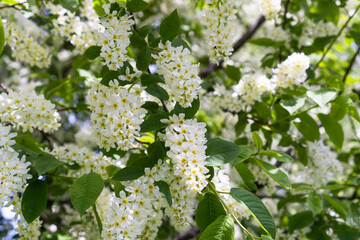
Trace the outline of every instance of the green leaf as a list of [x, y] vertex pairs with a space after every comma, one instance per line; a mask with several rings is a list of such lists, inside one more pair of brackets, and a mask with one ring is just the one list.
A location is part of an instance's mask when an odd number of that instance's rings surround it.
[[246, 145], [240, 145], [238, 146], [240, 149], [240, 154], [231, 162], [229, 163], [233, 166], [237, 165], [237, 164], [242, 162], [250, 158], [255, 152], [252, 148]]
[[245, 185], [249, 190], [253, 191], [257, 191], [257, 187], [255, 183], [253, 181], [257, 180], [256, 179], [252, 172], [250, 170], [246, 165], [242, 163], [239, 163], [235, 165], [236, 172], [237, 171], [244, 182]]
[[330, 90], [320, 89], [322, 90], [311, 91], [307, 91], [307, 96], [317, 103], [321, 108], [325, 107], [327, 103], [334, 99], [336, 97], [337, 93], [337, 91], [335, 90]]
[[29, 223], [33, 222], [36, 218], [40, 216], [43, 211], [46, 208], [47, 202], [48, 187], [46, 181], [39, 180], [35, 180], [28, 185], [25, 190], [21, 201], [21, 210], [24, 217], [27, 223]]
[[183, 46], [184, 50], [186, 48], [190, 50], [191, 50], [190, 46], [183, 40], [179, 38], [175, 38], [171, 43], [171, 46], [174, 47]]
[[120, 169], [112, 178], [112, 180], [119, 181], [126, 181], [138, 179], [140, 177], [144, 175], [144, 167], [134, 166], [131, 166]]
[[287, 189], [291, 188], [291, 185], [287, 175], [281, 170], [273, 165], [261, 160], [257, 159], [255, 159], [257, 163], [266, 173], [283, 187]]
[[35, 156], [35, 168], [39, 175], [52, 170], [56, 168], [65, 164], [65, 163], [58, 160], [53, 155], [46, 153], [40, 153], [39, 155]]
[[107, 173], [107, 174], [109, 177], [113, 177], [120, 169], [118, 166], [112, 165], [108, 165], [105, 169]]
[[269, 38], [258, 38], [256, 39], [252, 39], [247, 42], [249, 42], [253, 44], [261, 46], [278, 47], [284, 45], [285, 41], [275, 41]]
[[232, 65], [227, 65], [225, 71], [227, 76], [233, 80], [237, 82], [240, 80], [241, 75], [239, 67], [231, 66]]
[[288, 111], [290, 115], [294, 113], [303, 106], [304, 106], [306, 98], [301, 98], [297, 99], [283, 99], [280, 101], [280, 105]]
[[141, 49], [147, 45], [147, 44], [144, 38], [141, 36], [140, 35], [137, 31], [133, 31], [133, 33], [130, 37], [130, 41], [132, 45], [133, 46], [137, 48]]
[[312, 212], [314, 216], [322, 212], [323, 206], [322, 201], [319, 195], [314, 192], [310, 192], [307, 198], [307, 203], [309, 208]]
[[4, 48], [5, 42], [5, 37], [3, 25], [1, 19], [0, 21], [0, 56], [2, 53]]
[[140, 124], [141, 130], [141, 132], [150, 132], [156, 130], [157, 130], [166, 126], [166, 124], [161, 122], [162, 119], [165, 119], [169, 117], [169, 114], [167, 113], [158, 113], [160, 114], [156, 114], [152, 115], [145, 120]]
[[268, 235], [275, 239], [276, 233], [276, 229], [274, 221], [271, 215], [265, 206], [260, 199], [250, 192], [243, 189], [237, 188], [232, 188], [230, 192], [230, 195], [237, 201], [241, 203], [244, 203], [248, 208], [251, 214], [256, 220]]
[[70, 12], [74, 12], [78, 9], [79, 5], [79, 4], [78, 0], [60, 0], [60, 2], [61, 6], [70, 11]]
[[219, 138], [212, 138], [214, 139], [210, 139], [207, 143], [206, 155], [210, 157], [207, 158], [208, 163], [207, 166], [220, 166], [227, 163], [232, 161], [234, 159], [240, 154], [241, 150], [239, 147], [231, 142], [223, 140]]
[[326, 132], [330, 139], [337, 147], [341, 149], [343, 144], [344, 138], [344, 133], [341, 124], [335, 120], [335, 119], [328, 115], [322, 114], [318, 114], [318, 116], [321, 122], [324, 127]]
[[158, 141], [153, 143], [148, 147], [147, 151], [150, 159], [152, 163], [157, 164], [157, 163], [159, 159], [164, 160], [166, 156], [166, 152], [165, 147], [163, 142], [160, 142]]
[[159, 76], [160, 75], [150, 74], [144, 74], [142, 75], [141, 76], [141, 85], [144, 86], [148, 86], [159, 83], [165, 83], [164, 79]]
[[226, 215], [226, 212], [223, 206], [216, 196], [216, 195], [210, 192], [207, 192], [204, 197], [199, 203], [196, 210], [195, 220], [197, 225], [201, 232], [204, 232], [208, 225], [215, 221], [218, 217], [222, 215]]
[[332, 206], [336, 213], [338, 213], [342, 218], [347, 219], [349, 209], [348, 208], [346, 204], [338, 200], [334, 199], [328, 195], [326, 194], [322, 194], [322, 195], [328, 203]]
[[149, 86], [144, 90], [151, 95], [156, 97], [163, 101], [165, 101], [169, 99], [169, 96], [166, 90], [158, 85], [157, 84], [153, 84]]
[[311, 141], [315, 141], [320, 139], [320, 136], [319, 127], [317, 123], [311, 116], [306, 113], [303, 113], [298, 116], [298, 118], [302, 121], [293, 123], [302, 134], [306, 140]]
[[294, 230], [303, 228], [308, 226], [312, 224], [314, 220], [313, 213], [310, 211], [302, 211], [304, 212], [297, 213], [288, 217], [288, 223], [289, 231], [291, 234]]
[[160, 35], [163, 43], [164, 43], [169, 40], [170, 41], [174, 40], [179, 33], [180, 31], [180, 19], [178, 15], [177, 9], [175, 9], [171, 14], [164, 19], [163, 20], [160, 25]]
[[171, 205], [172, 207], [172, 198], [170, 189], [168, 183], [164, 181], [160, 180], [160, 181], [155, 182], [155, 186], [158, 186], [159, 187], [159, 191], [164, 194], [165, 197], [170, 207]]
[[85, 57], [88, 59], [93, 60], [97, 58], [99, 55], [100, 57], [101, 50], [101, 46], [92, 46], [90, 47], [85, 51], [84, 56]]
[[[359, 122], [360, 122], [360, 117], [355, 104], [351, 98], [350, 97], [351, 95], [347, 94], [349, 95], [341, 95], [337, 97], [333, 103], [335, 103], [340, 106], [342, 110], [346, 110], [346, 112]], [[337, 118], [330, 113], [330, 115], [334, 117], [337, 120], [341, 120]]]
[[149, 64], [150, 64], [152, 59], [151, 55], [151, 51], [150, 51], [149, 47], [145, 46], [140, 51], [137, 58], [136, 65], [137, 69], [142, 71], [146, 71], [148, 68]]
[[91, 173], [83, 175], [74, 182], [69, 189], [71, 202], [74, 208], [78, 211], [81, 216], [85, 213], [85, 211], [93, 205], [102, 191], [104, 186], [104, 182], [100, 175], [96, 173], [92, 172]]
[[[261, 235], [261, 239], [264, 240], [274, 240], [272, 238], [266, 235]], [[251, 237], [250, 239], [252, 239]]]
[[126, 3], [126, 7], [128, 11], [133, 12], [139, 12], [146, 8], [148, 5], [148, 3], [142, 0], [127, 0]]
[[213, 222], [208, 226], [200, 237], [200, 240], [234, 240], [235, 236], [235, 233], [234, 222], [233, 218], [229, 216], [221, 215]]
[[291, 163], [295, 161], [294, 160], [292, 157], [285, 153], [277, 150], [267, 150], [259, 152], [260, 155], [266, 155], [270, 157], [275, 157], [278, 161], [283, 162]]
[[200, 99], [199, 97], [195, 99], [194, 99], [190, 107], [185, 108], [183, 107], [177, 102], [174, 108], [173, 113], [178, 115], [180, 113], [185, 113], [185, 118], [188, 119], [193, 119], [197, 112], [200, 106]]
[[99, 230], [100, 235], [101, 235], [103, 228], [102, 224], [101, 219], [97, 211], [96, 205], [95, 202], [92, 206], [95, 216], [97, 224], [98, 224]]
[[261, 151], [262, 147], [263, 147], [263, 143], [261, 138], [258, 134], [257, 132], [253, 132], [253, 140], [258, 150], [258, 152]]

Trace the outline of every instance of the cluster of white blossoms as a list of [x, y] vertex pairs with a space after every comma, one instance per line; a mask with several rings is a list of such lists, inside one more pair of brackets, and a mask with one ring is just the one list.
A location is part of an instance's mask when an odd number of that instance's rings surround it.
[[[5, 43], [11, 47], [12, 51], [12, 55], [18, 62], [22, 62], [31, 66], [36, 66], [40, 68], [44, 68], [49, 66], [51, 62], [51, 56], [50, 49], [40, 42], [41, 38], [41, 31], [29, 31], [29, 24], [26, 23], [31, 22], [25, 18], [20, 14], [14, 14], [14, 18], [19, 17], [15, 22], [10, 21], [4, 24]], [[6, 19], [14, 19], [9, 17]]]
[[34, 90], [30, 91], [24, 89], [24, 90], [20, 92], [15, 92], [9, 89], [9, 93], [2, 93], [0, 96], [0, 117], [1, 121], [5, 122], [9, 122], [16, 125], [21, 128], [24, 132], [28, 130], [32, 132], [35, 127], [36, 128], [45, 132], [50, 132], [58, 130], [61, 124], [59, 123], [60, 119], [60, 115], [56, 110], [54, 105], [50, 101], [45, 99], [43, 95], [37, 95]]
[[270, 93], [274, 91], [275, 87], [271, 80], [266, 77], [268, 76], [257, 73], [255, 74], [250, 74], [244, 75], [237, 85], [233, 86], [234, 93], [233, 93], [235, 97], [240, 95], [241, 100], [246, 103], [244, 104], [251, 105], [253, 104], [257, 101], [261, 101], [261, 96], [266, 92]]
[[270, 20], [276, 18], [281, 9], [281, 0], [258, 0], [257, 3], [261, 13], [264, 15], [267, 20]]
[[235, 35], [235, 23], [237, 10], [235, 9], [233, 0], [205, 0], [208, 5], [205, 9], [205, 21], [206, 29], [204, 33], [204, 36], [209, 47], [209, 53], [211, 61], [217, 63], [220, 59], [227, 60], [231, 54], [233, 50], [232, 46], [234, 41]]
[[49, 2], [46, 4], [46, 8], [49, 9], [51, 14], [57, 15], [57, 17], [52, 19], [52, 23], [54, 24], [54, 29], [56, 33], [68, 40], [76, 47], [76, 52], [82, 53], [89, 47], [96, 44], [96, 34], [100, 26], [97, 14], [93, 8], [93, 0], [85, 0], [81, 2], [80, 12], [78, 16], [75, 14], [64, 8], [60, 5]]
[[305, 182], [306, 183], [311, 184], [314, 188], [324, 186], [331, 180], [335, 180], [341, 176], [343, 172], [343, 167], [341, 163], [337, 160], [337, 156], [336, 152], [333, 152], [330, 147], [326, 145], [321, 141], [315, 142], [308, 142], [308, 150], [309, 162], [306, 168], [300, 173], [297, 181]]
[[135, 23], [130, 16], [126, 14], [118, 18], [118, 12], [114, 11], [110, 12], [110, 4], [104, 4], [103, 7], [106, 13], [106, 17], [100, 19], [100, 23], [102, 27], [101, 31], [98, 34], [98, 41], [97, 45], [101, 47], [101, 51], [100, 55], [105, 59], [106, 64], [110, 70], [116, 71], [124, 65], [122, 64], [130, 58], [127, 55], [127, 49], [130, 43], [131, 27]]
[[88, 99], [92, 113], [91, 114], [91, 120], [93, 131], [93, 135], [99, 147], [104, 148], [108, 151], [112, 148], [122, 149], [126, 151], [130, 148], [135, 140], [135, 136], [139, 136], [140, 125], [143, 121], [142, 116], [148, 112], [141, 107], [142, 103], [140, 96], [142, 91], [138, 85], [134, 85], [131, 89], [126, 86], [120, 86], [117, 80], [114, 80], [109, 83], [109, 88], [97, 82], [91, 84], [91, 88], [88, 93]]
[[124, 182], [125, 190], [120, 191], [119, 196], [113, 199], [112, 205], [105, 215], [105, 220], [103, 226], [102, 239], [122, 239], [126, 240], [145, 239], [153, 239], [157, 236], [158, 228], [162, 223], [162, 219], [163, 213], [161, 209], [167, 205], [164, 196], [160, 191], [158, 186], [154, 185], [156, 181], [162, 180], [168, 178], [165, 174], [169, 167], [166, 162], [162, 164], [160, 160], [153, 168], [145, 168], [145, 175], [131, 182]]
[[193, 100], [198, 98], [198, 93], [200, 86], [201, 81], [198, 75], [199, 64], [192, 64], [191, 62], [189, 49], [182, 47], [184, 46], [172, 47], [171, 42], [167, 41], [165, 45], [159, 42], [159, 49], [162, 51], [157, 55], [152, 55], [156, 60], [157, 71], [156, 72], [164, 77], [166, 85], [165, 87], [169, 90], [168, 92], [171, 98], [178, 102], [181, 106], [186, 107], [190, 107]]
[[13, 138], [18, 134], [14, 133], [10, 133], [11, 127], [9, 126], [5, 126], [0, 123], [0, 207], [4, 206], [5, 202], [9, 201], [11, 197], [15, 196], [19, 192], [23, 192], [26, 184], [27, 179], [31, 178], [31, 175], [28, 174], [30, 162], [26, 162], [25, 155], [20, 158], [19, 159], [19, 155], [11, 146], [15, 144], [15, 141], [11, 138]]
[[67, 144], [64, 146], [54, 146], [54, 149], [49, 153], [55, 156], [60, 161], [73, 165], [74, 163], [79, 164], [80, 168], [73, 171], [68, 172], [68, 176], [75, 177], [79, 177], [85, 174], [92, 172], [98, 173], [105, 180], [108, 176], [106, 171], [106, 167], [112, 164], [115, 164], [115, 161], [108, 157], [103, 155], [102, 152], [96, 153], [85, 147], [79, 147], [74, 144]]
[[318, 38], [332, 36], [336, 35], [339, 29], [334, 23], [330, 22], [318, 21], [320, 22], [315, 23], [311, 21], [305, 21], [305, 26], [302, 34], [300, 38], [299, 39], [299, 44], [302, 46], [309, 46], [313, 44], [315, 38]]
[[291, 87], [295, 85], [301, 84], [306, 78], [306, 70], [310, 65], [310, 58], [303, 53], [293, 53], [284, 61], [277, 65], [277, 68], [273, 69], [274, 74], [271, 80], [278, 86], [285, 88]]
[[[226, 89], [224, 85], [216, 84], [215, 84], [214, 88], [214, 92], [210, 93], [208, 93], [202, 97], [202, 103], [203, 101], [202, 107], [206, 108], [207, 111], [216, 111], [220, 109], [229, 111], [233, 112], [237, 112], [241, 111], [244, 107], [244, 105], [239, 100], [237, 96], [235, 96], [233, 91], [231, 90]], [[206, 102], [207, 104], [203, 103]]]
[[[240, 218], [247, 219], [250, 217], [250, 212], [247, 207], [243, 204], [241, 204], [235, 200], [228, 194], [225, 194], [221, 196], [226, 205], [231, 209], [236, 217], [236, 218]], [[226, 170], [222, 169], [215, 172], [214, 176], [211, 182], [215, 184], [216, 190], [224, 192], [230, 192], [231, 188], [231, 183], [230, 178]]]
[[205, 166], [207, 157], [205, 153], [207, 139], [205, 138], [206, 128], [206, 124], [202, 122], [199, 122], [195, 119], [184, 119], [185, 114], [181, 113], [179, 116], [175, 115], [169, 117], [169, 120], [163, 120], [161, 121], [169, 124], [165, 130], [165, 134], [162, 136], [165, 142], [165, 146], [170, 148], [166, 155], [171, 159], [174, 170], [174, 174], [183, 178], [189, 190], [196, 192], [201, 193], [202, 189], [207, 186], [207, 177], [208, 170]]

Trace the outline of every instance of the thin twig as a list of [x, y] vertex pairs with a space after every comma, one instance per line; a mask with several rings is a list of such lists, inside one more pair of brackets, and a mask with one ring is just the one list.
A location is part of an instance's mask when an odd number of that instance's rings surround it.
[[0, 83], [0, 88], [4, 90], [3, 91], [7, 94], [9, 94], [9, 92], [7, 88], [4, 84]]
[[133, 12], [130, 12], [131, 17], [134, 22], [133, 27], [133, 28], [136, 32], [137, 28], [137, 27], [134, 14]]
[[16, 6], [19, 6], [24, 4], [25, 2], [21, 3], [19, 3], [11, 5], [8, 5], [0, 6], [0, 9], [11, 8], [13, 8], [19, 10]]
[[79, 110], [75, 107], [62, 107], [57, 109], [58, 112], [71, 110], [76, 111], [77, 111]]
[[343, 83], [347, 82], [346, 81], [346, 79], [350, 72], [355, 62], [357, 56], [360, 52], [360, 47], [358, 47], [357, 51], [355, 53], [352, 57], [349, 63], [349, 66], [347, 68], [343, 77]]
[[161, 101], [162, 105], [165, 112], [169, 112], [169, 111], [164, 101], [162, 99]]

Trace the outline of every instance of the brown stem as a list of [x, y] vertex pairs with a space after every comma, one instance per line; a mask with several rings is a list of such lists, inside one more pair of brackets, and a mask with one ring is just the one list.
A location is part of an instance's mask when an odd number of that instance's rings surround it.
[[360, 47], [358, 47], [357, 51], [355, 53], [352, 57], [349, 63], [349, 66], [347, 68], [343, 77], [343, 83], [345, 83], [346, 79], [350, 72], [355, 62], [357, 56], [360, 52]]
[[133, 12], [130, 12], [131, 17], [134, 22], [133, 27], [133, 28], [136, 32], [137, 28], [137, 27], [134, 14]]
[[0, 6], [0, 9], [11, 8], [13, 8], [19, 10], [19, 9], [15, 7], [18, 6], [19, 6], [24, 4], [25, 2], [21, 3], [19, 3], [11, 5]]
[[169, 111], [164, 101], [162, 99], [161, 101], [162, 105], [165, 112], [169, 112]]
[[7, 88], [4, 84], [0, 83], [0, 88], [4, 90], [3, 91], [7, 94], [9, 94], [9, 92]]

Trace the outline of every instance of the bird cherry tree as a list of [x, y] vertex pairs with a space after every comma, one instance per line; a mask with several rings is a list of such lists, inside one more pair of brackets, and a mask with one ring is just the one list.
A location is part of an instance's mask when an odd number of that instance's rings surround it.
[[223, 240], [240, 239], [359, 239], [360, 227], [360, 145], [360, 117], [358, 113], [360, 90], [360, 47], [360, 3], [356, 0], [256, 0], [252, 1], [214, 0], [0, 0], [0, 7], [0, 180], [0, 207], [12, 211], [12, 220], [2, 217], [0, 231], [3, 239], [177, 239]]

